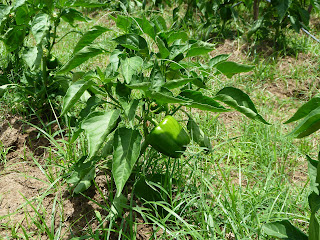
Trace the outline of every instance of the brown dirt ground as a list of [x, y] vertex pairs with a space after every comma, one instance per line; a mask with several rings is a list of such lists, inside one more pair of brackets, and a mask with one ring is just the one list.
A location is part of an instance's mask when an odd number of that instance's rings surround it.
[[[49, 158], [49, 152], [42, 147], [50, 147], [49, 141], [43, 137], [37, 138], [38, 130], [23, 123], [19, 117], [7, 115], [5, 121], [0, 124], [0, 142], [8, 152], [5, 162], [3, 158], [0, 158], [0, 239], [11, 239], [13, 228], [17, 233], [22, 235], [22, 227], [33, 237], [36, 236], [42, 239], [49, 239], [48, 235], [39, 229], [32, 222], [32, 218], [36, 221], [42, 221], [39, 216], [42, 216], [48, 227], [50, 228], [52, 210], [55, 198], [62, 199], [62, 204], [57, 204], [55, 215], [55, 229], [59, 229], [59, 225], [62, 221], [61, 239], [69, 239], [74, 236], [82, 236], [82, 233], [89, 227], [95, 230], [99, 224], [95, 217], [95, 210], [99, 211], [102, 216], [107, 216], [108, 212], [83, 196], [72, 197], [65, 185], [61, 186], [62, 181], [58, 181], [55, 189], [50, 186], [51, 183], [35, 162], [34, 160], [38, 161], [43, 168], [46, 168], [44, 159]], [[153, 228], [144, 224], [142, 220], [138, 219], [139, 224], [137, 228], [137, 239], [148, 239]], [[107, 196], [107, 182], [111, 180], [108, 175], [99, 171], [95, 180], [101, 191]], [[86, 196], [97, 201], [101, 206], [105, 204], [100, 194], [96, 188], [92, 187], [85, 192]], [[35, 207], [40, 214], [36, 214], [35, 210], [27, 203], [26, 198]], [[114, 238], [119, 239], [115, 235]]]

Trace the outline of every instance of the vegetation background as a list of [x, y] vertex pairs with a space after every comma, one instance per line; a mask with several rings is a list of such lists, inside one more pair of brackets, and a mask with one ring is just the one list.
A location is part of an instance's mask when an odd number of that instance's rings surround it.
[[[319, 3], [315, 1], [288, 0], [284, 1], [230, 1], [225, 0], [207, 1], [196, 0], [130, 1], [73, 1], [17, 0], [3, 2], [0, 6], [1, 31], [0, 44], [0, 92], [1, 100], [0, 159], [0, 239], [273, 239], [281, 236], [281, 227], [272, 235], [266, 224], [285, 219], [309, 235], [311, 212], [308, 197], [314, 191], [315, 173], [306, 157], [318, 158], [318, 133], [298, 140], [291, 133], [297, 124], [284, 124], [301, 106], [312, 98], [317, 99], [319, 84]], [[120, 144], [116, 145], [111, 133], [119, 129], [134, 129], [129, 133], [140, 144], [137, 131], [144, 135], [152, 129], [154, 120], [160, 122], [168, 113], [173, 114], [188, 131], [192, 139], [186, 150], [180, 158], [169, 158], [150, 147], [132, 163], [132, 156], [141, 154], [135, 148], [130, 152], [128, 172], [119, 179], [114, 172], [115, 154]], [[236, 112], [221, 112], [210, 102], [217, 99], [220, 90], [232, 87], [249, 95], [250, 99], [242, 98], [234, 106], [227, 101], [222, 102], [222, 107], [235, 108]], [[122, 105], [121, 121], [108, 115], [107, 125], [96, 122], [98, 131], [106, 134], [96, 139], [85, 126], [90, 126], [87, 116], [97, 111], [117, 114], [114, 105]], [[164, 74], [167, 83], [173, 74], [172, 96], [159, 91], [149, 93], [138, 79], [149, 79], [153, 88], [168, 86], [160, 82]], [[185, 90], [200, 91], [202, 99], [193, 97], [188, 104], [176, 99]], [[198, 128], [187, 127], [191, 115]], [[289, 228], [281, 237], [288, 239], [303, 239], [289, 236]], [[146, 107], [156, 102], [158, 112], [150, 110]], [[129, 114], [132, 106], [136, 106], [136, 117]], [[130, 98], [125, 93], [129, 85], [132, 90]], [[135, 33], [137, 37], [129, 43], [127, 39]], [[232, 67], [224, 67], [225, 62], [233, 62]], [[171, 43], [172, 33], [179, 33]], [[311, 134], [320, 127], [314, 126]], [[127, 35], [125, 42], [120, 39]]]

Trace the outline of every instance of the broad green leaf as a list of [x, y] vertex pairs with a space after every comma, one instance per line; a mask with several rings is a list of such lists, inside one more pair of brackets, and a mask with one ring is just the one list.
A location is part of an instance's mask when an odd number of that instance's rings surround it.
[[128, 201], [126, 197], [122, 194], [119, 195], [114, 197], [110, 210], [110, 212], [108, 216], [109, 218], [114, 219], [119, 216], [123, 213], [123, 208], [127, 207], [126, 206], [126, 202]]
[[121, 62], [121, 72], [127, 84], [130, 84], [133, 75], [139, 73], [142, 69], [143, 64], [143, 60], [142, 58], [138, 56], [133, 56], [135, 57], [127, 58]]
[[126, 48], [131, 49], [136, 51], [148, 49], [148, 46], [146, 40], [142, 37], [136, 34], [126, 34], [121, 36], [120, 36], [115, 39], [114, 40], [121, 45]]
[[156, 61], [151, 72], [150, 76], [150, 80], [151, 84], [150, 89], [152, 91], [160, 91], [162, 86], [164, 85], [165, 81], [165, 79], [161, 71], [157, 62]]
[[27, 6], [21, 6], [23, 7], [19, 7], [16, 11], [16, 12], [15, 18], [17, 25], [21, 25], [25, 24], [25, 23], [30, 21], [30, 17], [29, 13], [30, 14]]
[[190, 49], [188, 51], [186, 55], [186, 57], [190, 57], [204, 55], [210, 52], [214, 49], [214, 46], [211, 44], [206, 43], [202, 42], [198, 42], [194, 44], [193, 43]]
[[313, 133], [319, 129], [320, 129], [320, 107], [318, 107], [310, 112], [300, 123], [290, 134], [297, 138], [302, 138], [307, 136]]
[[133, 20], [131, 17], [127, 16], [117, 15], [117, 19], [116, 17], [115, 20], [117, 27], [125, 31], [126, 32], [128, 32], [129, 31], [132, 24]]
[[167, 30], [167, 26], [165, 21], [163, 17], [159, 15], [153, 15], [151, 20], [154, 24], [156, 28], [157, 32], [157, 33], [162, 31], [166, 31]]
[[172, 89], [177, 88], [181, 86], [183, 86], [188, 83], [197, 80], [197, 78], [183, 78], [183, 79], [167, 80], [164, 85], [164, 87], [169, 88], [167, 89]]
[[64, 6], [67, 7], [75, 7], [92, 8], [96, 8], [103, 7], [107, 4], [104, 3], [101, 3], [97, 1], [83, 0], [78, 0], [74, 1], [67, 1], [66, 5]]
[[170, 52], [169, 59], [173, 60], [177, 62], [181, 61], [184, 57], [183, 53], [187, 51], [190, 47], [190, 45], [173, 45], [173, 46], [169, 48]]
[[89, 45], [98, 37], [102, 34], [109, 30], [109, 29], [99, 26], [94, 26], [81, 37], [74, 49], [73, 54], [74, 54], [85, 47]]
[[120, 128], [115, 132], [114, 147], [113, 159], [112, 166], [112, 172], [115, 183], [117, 189], [116, 196], [120, 196], [121, 193], [127, 181], [138, 158], [140, 153], [142, 136], [140, 134], [138, 130], [136, 130], [125, 128]]
[[73, 184], [75, 187], [73, 191], [74, 195], [84, 191], [90, 187], [91, 185], [91, 181], [94, 179], [95, 175], [95, 161], [85, 162], [86, 157], [83, 157], [71, 167], [72, 171], [70, 177], [65, 181], [70, 184]]
[[77, 194], [86, 190], [91, 186], [92, 182], [96, 175], [95, 171], [95, 167], [88, 169], [88, 172], [83, 176], [85, 177], [81, 178], [79, 182], [75, 188], [74, 187], [73, 193], [76, 194]]
[[214, 67], [218, 64], [225, 61], [229, 58], [230, 55], [228, 54], [223, 54], [219, 55], [214, 57], [215, 58], [210, 59], [208, 66], [209, 64], [209, 67]]
[[258, 31], [263, 25], [264, 19], [262, 16], [261, 18], [260, 18], [253, 23], [251, 27], [247, 33], [248, 40], [249, 39], [250, 39], [252, 35]]
[[125, 85], [131, 89], [137, 89], [141, 90], [146, 91], [150, 88], [151, 84], [151, 82], [143, 82], [139, 83], [136, 83], [128, 85]]
[[217, 70], [225, 75], [229, 78], [231, 78], [234, 74], [251, 71], [254, 67], [254, 66], [245, 65], [243, 64], [239, 64], [234, 62], [228, 61], [223, 61], [216, 65]]
[[89, 160], [97, 154], [108, 135], [117, 125], [120, 114], [120, 110], [110, 110], [112, 111], [100, 112], [92, 112], [81, 124], [81, 128], [86, 131], [87, 136], [88, 140], [89, 150], [89, 154], [88, 158]]
[[155, 39], [156, 36], [155, 29], [154, 25], [150, 24], [152, 23], [150, 22], [143, 16], [143, 18], [142, 19], [138, 18], [135, 18], [135, 19], [140, 27], [144, 33], [148, 34], [152, 39]]
[[61, 115], [63, 115], [69, 111], [80, 98], [83, 94], [90, 86], [94, 84], [94, 82], [90, 80], [79, 80], [71, 84], [67, 91], [66, 95], [64, 97], [63, 102], [62, 111]]
[[316, 214], [320, 207], [320, 197], [317, 193], [313, 192], [309, 195], [308, 200], [311, 211], [311, 214]]
[[208, 137], [200, 128], [196, 122], [195, 122], [190, 116], [187, 124], [187, 128], [189, 131], [193, 140], [194, 141], [199, 144], [200, 147], [203, 147], [209, 150], [212, 150], [212, 146]]
[[83, 48], [79, 51], [74, 54], [68, 61], [68, 62], [59, 69], [57, 73], [60, 74], [68, 72], [77, 67], [89, 59], [94, 57], [104, 52], [104, 51], [101, 47], [92, 45], [90, 45]]
[[287, 124], [301, 119], [307, 116], [312, 111], [319, 107], [320, 107], [320, 97], [314, 97], [309, 101], [301, 106], [293, 116], [283, 124]]
[[280, 23], [287, 14], [287, 12], [289, 8], [292, 3], [292, 0], [282, 0], [277, 2], [279, 3], [276, 7], [276, 9], [278, 13], [279, 17], [279, 18]]
[[14, 26], [13, 28], [9, 28], [3, 37], [3, 39], [0, 38], [5, 44], [8, 52], [12, 52], [20, 47], [22, 47], [25, 36], [25, 30], [23, 26]]
[[82, 21], [86, 22], [87, 20], [83, 15], [82, 13], [78, 11], [73, 8], [66, 8], [68, 9], [64, 9], [61, 15], [61, 17], [64, 21], [68, 22], [71, 26], [74, 26], [74, 22], [77, 21]]
[[130, 103], [125, 104], [125, 106], [123, 106], [125, 114], [127, 117], [129, 121], [130, 122], [131, 122], [135, 119], [136, 113], [135, 115], [138, 106], [139, 104], [139, 100], [135, 99], [134, 99], [129, 102]]
[[317, 218], [315, 213], [312, 213], [310, 218], [309, 227], [309, 238], [307, 239], [312, 240], [320, 240], [320, 227], [319, 222]]
[[168, 57], [170, 53], [169, 51], [166, 47], [163, 41], [157, 36], [156, 39], [155, 38], [159, 51], [160, 56], [163, 60], [164, 59]]
[[170, 34], [167, 39], [168, 44], [170, 44], [177, 40], [181, 40], [183, 42], [187, 41], [189, 39], [187, 33], [185, 32], [174, 32]]
[[306, 10], [302, 8], [298, 7], [299, 14], [302, 20], [303, 24], [307, 26], [309, 25], [310, 17], [310, 13]]
[[308, 240], [308, 236], [305, 234], [300, 230], [294, 226], [287, 220], [283, 220], [281, 221], [280, 221], [264, 224], [262, 228], [265, 233], [270, 236], [279, 238], [283, 239], [294, 240]]
[[182, 99], [180, 96], [176, 97], [170, 92], [161, 92], [149, 91], [147, 92], [146, 92], [148, 97], [149, 97], [155, 100], [160, 104], [167, 103], [178, 103], [186, 105], [191, 104], [191, 101], [187, 99]]
[[184, 90], [186, 91], [182, 91], [179, 96], [186, 100], [191, 101], [189, 105], [187, 106], [190, 107], [197, 108], [203, 110], [215, 112], [227, 112], [231, 110], [227, 109], [221, 105], [212, 98], [207, 96], [205, 96], [201, 93], [197, 91], [189, 90]]
[[34, 18], [31, 24], [31, 31], [35, 39], [37, 44], [40, 44], [49, 31], [50, 23], [50, 17], [48, 14], [42, 13], [38, 13]]
[[224, 88], [218, 92], [214, 99], [215, 99], [222, 102], [226, 104], [247, 116], [248, 118], [259, 121], [265, 124], [270, 124], [264, 120], [261, 115], [259, 115], [253, 103], [248, 95], [239, 89], [231, 87], [226, 87]]
[[308, 166], [308, 173], [310, 181], [310, 190], [316, 193], [317, 194], [319, 194], [319, 183], [317, 183], [317, 174], [318, 162], [319, 161], [311, 159], [307, 154]]
[[38, 45], [39, 46], [32, 47], [27, 50], [22, 56], [22, 57], [28, 66], [32, 71], [38, 69], [41, 63], [42, 55], [43, 54], [42, 47]]

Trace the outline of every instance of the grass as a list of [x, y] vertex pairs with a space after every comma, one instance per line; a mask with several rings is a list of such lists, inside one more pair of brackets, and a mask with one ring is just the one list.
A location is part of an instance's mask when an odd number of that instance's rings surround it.
[[[87, 154], [86, 141], [83, 136], [73, 144], [67, 138], [68, 134], [67, 130], [45, 131], [40, 128], [36, 129], [51, 142], [51, 146], [47, 150], [46, 158], [31, 157], [31, 163], [37, 168], [46, 187], [40, 190], [37, 196], [27, 197], [22, 194], [24, 202], [15, 213], [25, 215], [20, 222], [11, 222], [13, 215], [0, 217], [0, 238], [9, 239], [73, 239], [141, 239], [268, 239], [261, 230], [263, 224], [270, 221], [286, 218], [307, 232], [309, 216], [309, 210], [307, 198], [309, 192], [305, 154], [317, 155], [317, 135], [298, 141], [286, 136], [294, 126], [281, 124], [289, 118], [297, 107], [317, 93], [317, 80], [319, 45], [313, 42], [307, 36], [290, 33], [292, 48], [298, 52], [303, 51], [307, 52], [306, 61], [298, 61], [299, 57], [259, 56], [258, 52], [245, 54], [248, 64], [252, 62], [257, 66], [253, 72], [228, 79], [221, 77], [212, 80], [212, 89], [207, 91], [213, 95], [220, 87], [233, 85], [242, 89], [250, 95], [261, 114], [273, 125], [267, 126], [250, 120], [238, 114], [223, 114], [219, 115], [194, 111], [193, 116], [213, 143], [213, 151], [205, 155], [196, 144], [191, 143], [184, 157], [178, 160], [163, 159], [155, 154], [144, 160], [148, 164], [138, 163], [143, 174], [160, 174], [165, 178], [160, 181], [148, 182], [147, 186], [158, 194], [160, 201], [148, 200], [144, 202], [139, 200], [130, 192], [141, 180], [140, 176], [131, 176], [123, 203], [125, 212], [115, 221], [110, 220], [110, 214], [114, 197], [114, 186], [107, 166], [111, 161], [107, 158], [97, 169], [97, 176], [104, 176], [104, 180], [94, 182], [94, 186], [82, 195], [71, 196], [72, 190], [65, 181], [68, 168], [81, 156]], [[54, 53], [64, 62], [70, 54], [77, 40], [76, 34], [69, 34], [61, 44], [57, 44]], [[0, 144], [0, 180], [10, 165], [7, 155], [13, 150]], [[108, 60], [106, 55], [92, 59], [78, 70], [88, 70], [92, 65], [104, 68]], [[66, 212], [66, 203], [72, 202], [79, 214], [70, 217]], [[289, 91], [305, 86], [307, 90], [303, 94], [302, 100]], [[273, 84], [278, 84], [282, 91], [279, 96], [265, 89]], [[112, 35], [106, 34], [103, 39], [108, 49], [112, 49], [110, 42]], [[78, 30], [84, 31], [91, 25], [79, 24]], [[69, 25], [64, 25], [60, 34], [70, 30]], [[24, 174], [25, 179], [31, 179], [35, 177]], [[83, 206], [88, 207], [88, 211], [80, 211]], [[75, 202], [83, 200], [83, 205]], [[5, 197], [0, 195], [0, 202]]]

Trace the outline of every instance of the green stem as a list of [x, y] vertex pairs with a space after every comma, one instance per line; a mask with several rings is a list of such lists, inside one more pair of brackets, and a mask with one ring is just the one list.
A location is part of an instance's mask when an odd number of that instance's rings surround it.
[[180, 105], [174, 109], [170, 114], [170, 115], [174, 115], [177, 111], [181, 109], [182, 105]]

